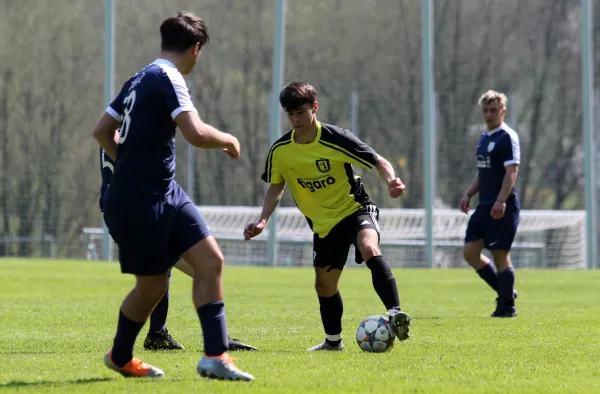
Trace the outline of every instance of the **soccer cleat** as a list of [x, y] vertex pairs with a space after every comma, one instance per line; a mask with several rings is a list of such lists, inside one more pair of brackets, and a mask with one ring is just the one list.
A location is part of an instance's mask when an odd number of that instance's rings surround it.
[[234, 363], [234, 358], [230, 357], [227, 353], [223, 353], [222, 355], [213, 357], [203, 356], [198, 363], [197, 368], [197, 372], [203, 377], [214, 379], [238, 381], [253, 381], [254, 377], [236, 367]]
[[146, 338], [144, 342], [144, 348], [147, 350], [180, 350], [184, 349], [184, 346], [175, 341], [166, 328], [162, 330], [155, 330], [149, 331]]
[[307, 349], [307, 351], [342, 351], [344, 348], [343, 343], [340, 341], [339, 345], [333, 346], [327, 343], [327, 341], [324, 341], [324, 342], [320, 344]]
[[513, 298], [508, 300], [503, 304], [500, 303], [499, 299], [496, 299], [497, 305], [496, 309], [491, 315], [491, 317], [509, 318], [518, 316], [517, 314], [514, 302], [515, 297], [513, 292]]
[[121, 368], [115, 365], [112, 360], [112, 348], [104, 357], [104, 363], [108, 368], [117, 372], [126, 377], [155, 378], [164, 377], [164, 373], [161, 369], [145, 363], [138, 359], [134, 358]]
[[228, 337], [228, 343], [229, 341], [228, 350], [231, 351], [255, 351], [259, 350], [257, 348], [247, 344], [245, 344], [234, 338]]
[[403, 312], [398, 309], [394, 308], [389, 310], [384, 314], [389, 317], [391, 324], [392, 322], [393, 331], [397, 338], [401, 341], [407, 340], [410, 336], [409, 332], [409, 328], [411, 320], [409, 315]]
[[515, 307], [514, 306], [510, 307], [497, 308], [492, 314], [491, 317], [502, 318], [510, 318], [515, 317], [517, 316], [517, 312]]

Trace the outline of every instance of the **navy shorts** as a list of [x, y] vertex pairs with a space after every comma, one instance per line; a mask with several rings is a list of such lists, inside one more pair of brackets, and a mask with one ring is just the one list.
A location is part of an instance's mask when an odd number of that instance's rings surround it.
[[510, 250], [515, 237], [520, 218], [520, 205], [517, 197], [507, 199], [505, 214], [501, 219], [493, 219], [490, 214], [493, 204], [479, 204], [470, 218], [466, 232], [465, 243], [483, 239], [485, 248], [489, 250]]
[[[343, 269], [347, 261], [350, 245], [356, 246], [358, 232], [368, 228], [376, 230], [379, 235], [380, 232], [378, 223], [379, 211], [375, 205], [366, 205], [361, 208], [338, 223], [329, 233], [326, 237], [320, 238], [316, 233], [313, 238], [313, 263], [314, 267], [324, 268], [330, 265], [330, 269]], [[355, 260], [358, 265], [364, 261], [358, 248], [355, 248]]]
[[181, 255], [198, 242], [210, 235], [209, 229], [198, 210], [181, 187], [176, 183], [172, 191], [164, 196], [156, 196], [148, 198], [134, 197], [108, 192], [104, 200], [104, 219], [111, 236], [119, 248], [119, 259], [122, 273], [138, 275], [157, 275], [165, 273], [179, 260]]

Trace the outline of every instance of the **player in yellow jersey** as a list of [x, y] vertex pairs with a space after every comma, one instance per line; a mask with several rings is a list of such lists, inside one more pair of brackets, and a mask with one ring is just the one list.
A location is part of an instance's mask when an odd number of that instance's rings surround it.
[[274, 143], [268, 154], [262, 179], [269, 184], [261, 214], [256, 222], [248, 224], [244, 230], [244, 238], [248, 240], [260, 234], [280, 200], [287, 184], [296, 203], [314, 233], [313, 244], [313, 263], [316, 275], [315, 288], [319, 299], [321, 316], [326, 336], [324, 342], [307, 350], [343, 350], [341, 320], [343, 312], [343, 302], [337, 286], [348, 256], [350, 245], [354, 244], [356, 248], [356, 262], [360, 264], [364, 261], [371, 272], [374, 289], [382, 301], [393, 324], [395, 334], [399, 340], [406, 340], [409, 336], [410, 317], [400, 310], [400, 302], [395, 279], [379, 248], [380, 236], [378, 222], [379, 211], [366, 192], [360, 178], [354, 175], [353, 164], [369, 169], [376, 168], [381, 178], [385, 181], [390, 197], [397, 198], [403, 194], [406, 185], [395, 174], [392, 165], [349, 131], [336, 126], [318, 122], [316, 115], [318, 107], [316, 91], [312, 86], [304, 82], [294, 82], [284, 86], [279, 97], [280, 103], [287, 114], [293, 128]]

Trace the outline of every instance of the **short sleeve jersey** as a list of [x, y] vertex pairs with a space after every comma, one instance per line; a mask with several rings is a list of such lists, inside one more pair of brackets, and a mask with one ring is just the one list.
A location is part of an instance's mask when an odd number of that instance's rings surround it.
[[349, 131], [333, 125], [317, 123], [317, 135], [314, 141], [308, 144], [299, 144], [294, 141], [294, 130], [289, 131], [272, 145], [265, 164], [265, 170], [261, 178], [267, 183], [276, 184], [285, 181], [298, 207], [306, 218], [312, 230], [322, 238], [326, 236], [336, 224], [356, 211], [362, 206], [374, 203], [366, 192], [360, 178], [354, 174], [353, 164], [370, 170], [377, 164], [378, 155], [374, 150]]
[[112, 103], [107, 107], [106, 112], [121, 122], [118, 151], [111, 182], [111, 193], [122, 193], [138, 195], [162, 195], [169, 192], [173, 186], [175, 175], [175, 140], [176, 124], [174, 120], [182, 111], [196, 111], [191, 99], [183, 76], [172, 63], [164, 59], [158, 59], [128, 80]]
[[[485, 131], [481, 136], [478, 143], [476, 152], [479, 183], [479, 204], [490, 204], [495, 202], [500, 192], [506, 171], [505, 166], [513, 164], [520, 164], [520, 148], [519, 137], [515, 131], [503, 123], [497, 128], [491, 131]], [[516, 191], [514, 187], [511, 191], [511, 195], [516, 195]]]

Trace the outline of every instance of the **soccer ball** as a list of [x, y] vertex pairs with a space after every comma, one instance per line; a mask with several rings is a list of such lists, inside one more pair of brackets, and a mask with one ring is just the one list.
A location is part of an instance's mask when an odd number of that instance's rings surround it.
[[363, 351], [368, 352], [382, 353], [387, 351], [393, 347], [395, 339], [388, 317], [379, 315], [376, 315], [365, 318], [359, 325], [356, 334], [356, 339], [359, 346]]

